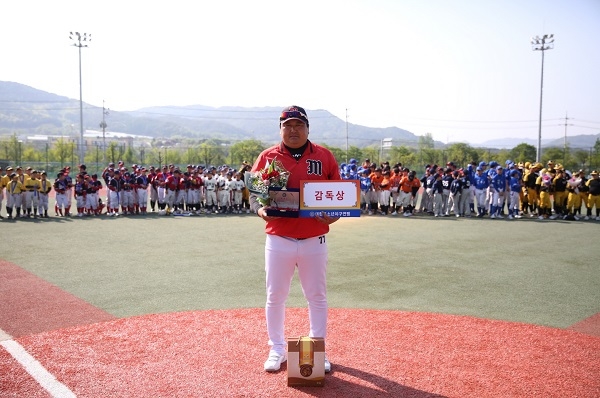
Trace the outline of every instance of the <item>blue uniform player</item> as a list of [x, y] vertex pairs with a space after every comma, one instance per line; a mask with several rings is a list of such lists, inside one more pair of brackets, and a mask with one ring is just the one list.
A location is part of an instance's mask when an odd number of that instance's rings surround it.
[[520, 203], [521, 181], [521, 177], [519, 171], [513, 169], [509, 182], [509, 190], [510, 188], [508, 207], [509, 214], [508, 219], [518, 218], [522, 218], [519, 214]]
[[487, 174], [488, 173], [484, 173], [482, 167], [477, 167], [473, 178], [474, 182], [475, 189], [475, 193], [477, 205], [477, 217], [482, 218], [485, 213], [485, 205], [487, 192], [490, 184], [490, 180]]
[[504, 174], [502, 166], [497, 166], [495, 175], [491, 178], [490, 185], [491, 200], [490, 201], [490, 218], [504, 218], [501, 214], [502, 206], [504, 202], [504, 198], [507, 188], [507, 183], [505, 174]]
[[361, 211], [367, 211], [371, 216], [372, 212], [370, 205], [372, 201], [372, 182], [370, 176], [370, 169], [364, 169], [361, 173], [359, 178], [360, 184], [360, 195]]

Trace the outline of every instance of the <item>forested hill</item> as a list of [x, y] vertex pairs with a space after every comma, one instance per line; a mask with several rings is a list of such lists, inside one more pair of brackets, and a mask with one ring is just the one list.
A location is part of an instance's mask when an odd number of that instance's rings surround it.
[[[283, 106], [254, 108], [234, 107], [221, 107], [217, 108], [200, 105], [188, 106], [158, 106], [146, 108], [131, 112], [122, 112], [112, 109], [106, 118], [107, 130], [153, 137], [217, 138], [222, 139], [240, 140], [253, 138], [265, 142], [272, 142], [278, 139], [278, 115]], [[0, 81], [0, 134], [62, 134], [69, 133], [73, 127], [79, 125], [79, 101], [43, 91], [17, 83]], [[349, 145], [361, 147], [380, 144], [383, 138], [392, 138], [395, 145], [416, 146], [419, 137], [398, 127], [374, 128], [348, 123], [325, 110], [308, 110], [311, 126], [311, 140], [338, 147], [345, 147], [347, 139]], [[102, 117], [102, 108], [84, 103], [84, 130], [98, 130]]]

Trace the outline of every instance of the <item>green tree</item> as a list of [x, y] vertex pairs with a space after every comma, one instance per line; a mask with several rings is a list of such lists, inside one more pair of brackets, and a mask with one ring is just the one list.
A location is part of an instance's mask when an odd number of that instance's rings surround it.
[[521, 143], [512, 149], [509, 153], [510, 159], [514, 161], [515, 163], [522, 162], [524, 163], [528, 161], [530, 162], [534, 162], [536, 158], [537, 152], [536, 147], [532, 145], [525, 143]]
[[371, 146], [364, 148], [362, 152], [365, 159], [368, 158], [372, 163], [376, 163], [378, 164], [381, 162], [380, 157], [380, 148]]
[[196, 164], [200, 162], [200, 153], [197, 147], [191, 146], [189, 146], [185, 151], [185, 156], [184, 154], [185, 162], [185, 163], [190, 164]]
[[556, 164], [556, 163], [560, 163], [562, 162], [563, 154], [563, 148], [560, 148], [552, 147], [550, 148], [546, 148], [542, 153], [542, 164], [545, 165], [551, 160]]
[[403, 164], [402, 165], [411, 169], [416, 167], [418, 162], [416, 151], [414, 149], [403, 146], [399, 146], [397, 147], [391, 147], [389, 155], [392, 160], [390, 163], [394, 164], [399, 162]]
[[132, 146], [127, 146], [124, 150], [123, 155], [122, 153], [121, 159], [124, 163], [129, 165], [135, 163], [136, 155], [134, 151]]
[[55, 144], [50, 151], [50, 157], [51, 161], [56, 162], [60, 162], [60, 167], [63, 168], [67, 162], [71, 154], [71, 143], [62, 138], [57, 140]]
[[435, 145], [433, 138], [431, 133], [427, 133], [423, 136], [419, 136], [418, 143], [418, 157], [420, 162], [423, 167], [427, 164], [431, 165], [437, 163], [437, 159], [438, 155], [437, 151], [434, 149]]
[[199, 145], [200, 158], [205, 165], [216, 165], [225, 163], [225, 156], [224, 151], [220, 145], [214, 140], [208, 140]]
[[43, 155], [41, 151], [35, 149], [34, 147], [30, 146], [23, 145], [22, 148], [21, 153], [22, 151], [21, 156], [22, 162], [40, 162], [44, 160]]
[[597, 171], [598, 166], [600, 163], [600, 138], [597, 138], [593, 148], [593, 152], [590, 155], [590, 168], [592, 169], [596, 169]]
[[430, 149], [434, 149], [435, 145], [435, 143], [431, 133], [427, 133], [423, 136], [419, 136], [418, 142], [418, 146], [419, 150]]
[[4, 146], [5, 148], [5, 155], [6, 159], [10, 161], [15, 163], [15, 164], [20, 162], [21, 156], [22, 146], [22, 142], [19, 142], [17, 135], [13, 134], [10, 139], [6, 141]]
[[589, 152], [585, 150], [579, 149], [576, 150], [572, 152], [573, 163], [572, 168], [573, 168], [573, 172], [579, 169], [585, 169], [588, 164], [589, 160]]
[[495, 153], [491, 153], [490, 159], [488, 160], [493, 160], [497, 162], [498, 162], [498, 164], [504, 167], [505, 165], [506, 160], [513, 160], [510, 155], [510, 151], [506, 149], [502, 149]]
[[237, 142], [230, 147], [229, 156], [231, 165], [236, 165], [240, 164], [245, 161], [252, 164], [255, 160], [265, 148], [261, 142], [254, 139]]
[[360, 165], [364, 159], [363, 155], [363, 151], [359, 148], [355, 146], [350, 146], [348, 149], [348, 159], [356, 159], [358, 164]]
[[340, 148], [328, 146], [327, 144], [320, 144], [331, 151], [336, 159], [336, 160], [338, 164], [345, 163], [346, 155], [346, 154], [345, 150], [340, 149]]
[[438, 150], [431, 148], [425, 148], [420, 150], [420, 159], [423, 166], [427, 164], [432, 165], [441, 163], [441, 161], [437, 159], [439, 158], [441, 159], [441, 152]]
[[469, 145], [465, 143], [454, 143], [447, 148], [446, 151], [449, 160], [455, 163], [459, 167], [464, 167], [469, 163], [473, 161], [478, 161], [479, 157], [477, 151], [475, 150]]

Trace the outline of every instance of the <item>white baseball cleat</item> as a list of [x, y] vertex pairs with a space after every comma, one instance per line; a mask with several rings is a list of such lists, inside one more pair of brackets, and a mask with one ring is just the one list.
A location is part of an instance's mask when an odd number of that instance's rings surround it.
[[330, 373], [331, 371], [331, 364], [329, 360], [328, 359], [327, 355], [325, 355], [325, 363], [324, 365], [325, 373]]
[[264, 364], [264, 370], [268, 372], [274, 372], [279, 371], [282, 363], [286, 362], [287, 358], [285, 353], [281, 354], [275, 351], [271, 350], [267, 359]]

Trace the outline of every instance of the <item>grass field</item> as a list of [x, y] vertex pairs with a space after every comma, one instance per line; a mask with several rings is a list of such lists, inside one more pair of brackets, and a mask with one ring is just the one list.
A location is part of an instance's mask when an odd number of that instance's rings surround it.
[[[600, 312], [600, 271], [599, 224], [595, 222], [434, 218], [423, 216], [409, 218], [371, 216], [341, 220], [333, 226], [328, 238], [330, 257], [328, 279], [330, 307], [409, 310], [464, 315], [537, 324], [564, 328]], [[117, 317], [202, 309], [250, 308], [264, 306], [264, 221], [253, 215], [169, 217], [148, 216], [111, 218], [57, 218], [0, 222], [3, 233], [0, 257], [25, 269]], [[306, 306], [296, 278], [289, 301], [290, 306]]]

